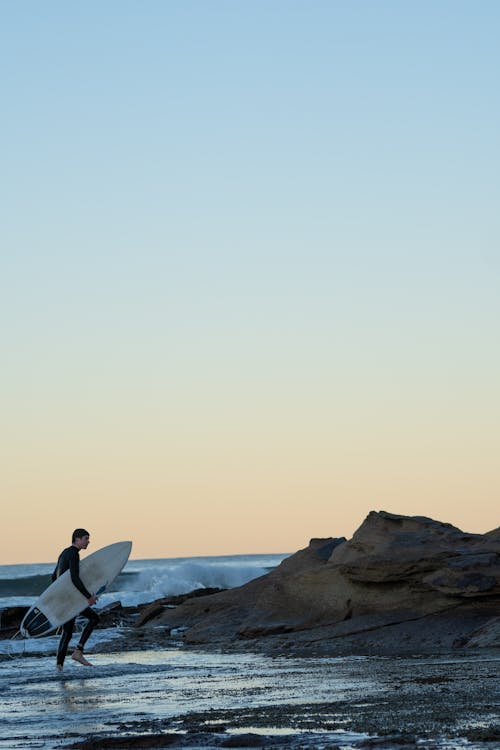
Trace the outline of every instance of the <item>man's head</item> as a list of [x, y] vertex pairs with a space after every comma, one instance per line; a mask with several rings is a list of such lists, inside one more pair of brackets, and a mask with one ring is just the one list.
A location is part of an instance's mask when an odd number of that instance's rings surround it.
[[73, 532], [72, 537], [72, 544], [79, 549], [86, 549], [89, 543], [90, 535], [88, 531], [82, 528], [78, 528]]

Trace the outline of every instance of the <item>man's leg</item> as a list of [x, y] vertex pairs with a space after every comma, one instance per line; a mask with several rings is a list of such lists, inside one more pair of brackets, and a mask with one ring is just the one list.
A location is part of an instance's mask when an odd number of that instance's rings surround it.
[[72, 655], [72, 659], [85, 666], [91, 666], [91, 663], [87, 661], [83, 654], [84, 647], [94, 628], [99, 621], [99, 617], [96, 612], [89, 607], [88, 607], [80, 614], [85, 617], [86, 617], [88, 621], [80, 638], [79, 642]]
[[75, 622], [75, 617], [64, 624], [59, 644], [57, 655], [57, 667], [58, 671], [62, 671], [69, 644], [71, 640]]

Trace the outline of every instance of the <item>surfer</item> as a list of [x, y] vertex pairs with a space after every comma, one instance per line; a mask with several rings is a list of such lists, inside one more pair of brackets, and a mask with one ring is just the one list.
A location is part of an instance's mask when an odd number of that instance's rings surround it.
[[[80, 528], [74, 531], [72, 535], [72, 545], [62, 551], [58, 559], [56, 567], [52, 576], [53, 582], [66, 571], [69, 570], [72, 582], [87, 600], [89, 606], [80, 613], [88, 621], [82, 633], [78, 644], [73, 651], [71, 658], [75, 661], [85, 666], [93, 666], [84, 656], [84, 646], [100, 618], [91, 607], [98, 600], [85, 587], [79, 576], [79, 551], [88, 547], [90, 539], [89, 532], [84, 529]], [[62, 626], [62, 633], [57, 654], [57, 670], [62, 671], [68, 648], [74, 629], [76, 618], [72, 618]]]

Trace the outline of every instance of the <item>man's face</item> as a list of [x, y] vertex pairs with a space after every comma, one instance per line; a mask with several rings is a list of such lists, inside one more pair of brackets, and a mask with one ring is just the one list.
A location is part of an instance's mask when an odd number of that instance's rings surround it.
[[79, 549], [85, 549], [89, 546], [90, 536], [86, 535], [82, 537], [77, 537], [75, 540], [75, 546]]

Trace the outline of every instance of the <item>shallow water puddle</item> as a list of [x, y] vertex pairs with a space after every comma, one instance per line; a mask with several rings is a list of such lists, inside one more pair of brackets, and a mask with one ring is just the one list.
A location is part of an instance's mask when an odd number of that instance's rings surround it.
[[[250, 654], [220, 654], [170, 649], [92, 655], [93, 669], [69, 663], [62, 675], [55, 672], [54, 656], [24, 656], [0, 663], [0, 750], [19, 750], [32, 747], [59, 748], [91, 734], [167, 732], [186, 733], [186, 743], [195, 733], [212, 732], [218, 728], [227, 735], [256, 734], [310, 747], [331, 744], [347, 749], [394, 726], [395, 731], [412, 732], [418, 747], [446, 750], [487, 748], [481, 741], [466, 743], [459, 730], [474, 721], [488, 723], [491, 712], [470, 705], [468, 690], [474, 678], [483, 692], [488, 686], [488, 661], [440, 660], [324, 659], [273, 658]], [[426, 678], [444, 671], [455, 688], [453, 693], [442, 693], [443, 687]], [[456, 719], [450, 716], [448, 695], [453, 695], [453, 706], [460, 706]], [[464, 672], [468, 675], [467, 685], [462, 678]], [[435, 726], [430, 737], [428, 727]], [[427, 731], [425, 739], [418, 736]]]

